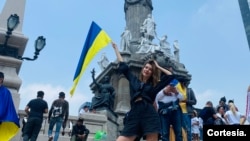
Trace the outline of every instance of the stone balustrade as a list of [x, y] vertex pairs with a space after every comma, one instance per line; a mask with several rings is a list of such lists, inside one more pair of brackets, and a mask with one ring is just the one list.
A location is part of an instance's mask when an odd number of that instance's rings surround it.
[[[111, 141], [115, 141], [115, 140], [117, 136], [117, 132], [118, 126], [116, 122], [117, 118], [113, 115], [107, 111], [99, 111], [101, 112], [93, 113], [87, 113], [81, 116], [83, 119], [84, 117], [84, 124], [86, 127], [86, 128], [90, 130], [89, 136], [87, 141], [93, 141], [94, 136], [97, 131], [105, 131], [107, 134], [107, 139], [105, 139]], [[62, 133], [63, 129], [61, 129], [61, 132], [59, 138], [60, 141], [69, 141], [70, 139], [70, 128], [69, 124], [71, 121], [73, 126], [77, 121], [78, 117], [79, 116], [69, 116], [69, 117], [66, 128], [65, 129], [65, 133], [63, 137]], [[49, 125], [47, 119], [48, 121], [48, 114], [44, 114], [44, 121], [40, 132], [38, 137], [37, 141], [44, 141], [48, 140], [48, 129]], [[22, 141], [22, 132], [21, 130], [23, 126], [22, 121], [26, 114], [25, 113], [23, 110], [19, 110], [18, 112], [20, 119], [20, 128], [19, 133], [10, 141]], [[54, 133], [55, 131], [55, 126], [54, 128]]]

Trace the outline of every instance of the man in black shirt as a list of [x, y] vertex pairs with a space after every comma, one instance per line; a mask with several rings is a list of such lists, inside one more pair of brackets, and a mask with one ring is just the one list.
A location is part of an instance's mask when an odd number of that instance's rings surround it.
[[86, 141], [88, 137], [89, 131], [83, 124], [84, 119], [80, 118], [79, 118], [77, 122], [73, 127], [72, 133], [71, 136], [71, 141]]
[[199, 116], [200, 117], [201, 117], [203, 121], [203, 125], [214, 125], [214, 120], [218, 118], [218, 116], [217, 116], [213, 106], [213, 103], [211, 101], [207, 101], [205, 107], [202, 107], [204, 108], [200, 111]]
[[46, 101], [44, 99], [43, 101], [44, 93], [43, 91], [38, 91], [37, 94], [37, 98], [30, 101], [29, 102], [25, 108], [25, 112], [27, 113], [28, 117], [28, 118], [27, 122], [23, 131], [23, 141], [36, 141], [36, 140], [41, 128], [43, 120], [43, 115], [44, 113], [48, 113], [48, 105]]

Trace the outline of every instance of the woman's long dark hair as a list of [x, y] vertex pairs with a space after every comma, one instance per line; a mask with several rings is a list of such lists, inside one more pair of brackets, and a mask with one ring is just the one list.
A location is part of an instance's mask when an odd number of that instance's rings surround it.
[[152, 73], [151, 77], [147, 80], [147, 82], [152, 84], [154, 86], [159, 82], [160, 78], [160, 74], [159, 70], [156, 66], [154, 62], [155, 61], [151, 59], [147, 61], [146, 61], [143, 66], [141, 70], [141, 72], [139, 78], [142, 82], [143, 78], [142, 71], [143, 70], [146, 65], [146, 64], [150, 64], [152, 67]]

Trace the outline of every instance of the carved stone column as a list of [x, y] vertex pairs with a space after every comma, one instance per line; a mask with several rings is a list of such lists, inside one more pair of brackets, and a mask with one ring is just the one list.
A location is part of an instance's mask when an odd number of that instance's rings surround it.
[[136, 51], [137, 50], [136, 47], [138, 46], [140, 38], [140, 27], [144, 21], [147, 17], [148, 14], [152, 14], [153, 7], [152, 5], [152, 1], [150, 0], [125, 0], [124, 9], [125, 14], [126, 26], [131, 33], [132, 35], [132, 39], [130, 49], [132, 53]]
[[[1, 13], [0, 14], [0, 44], [3, 45], [5, 41], [5, 37], [7, 29], [7, 20], [11, 14], [17, 14], [19, 17], [20, 22], [16, 29], [13, 31], [7, 43], [7, 45], [12, 47], [13, 49], [18, 51], [17, 52], [18, 56], [22, 56], [24, 52], [28, 39], [28, 38], [23, 35], [22, 32], [22, 27], [23, 23], [25, 6], [26, 0], [17, 0], [19, 1], [13, 0], [6, 0], [6, 2]], [[13, 57], [0, 55], [0, 71], [2, 71], [5, 75], [4, 84], [11, 92], [14, 103], [16, 110], [18, 110], [19, 105], [20, 101], [20, 97], [19, 90], [22, 82], [18, 75], [22, 64], [22, 61], [18, 59]]]

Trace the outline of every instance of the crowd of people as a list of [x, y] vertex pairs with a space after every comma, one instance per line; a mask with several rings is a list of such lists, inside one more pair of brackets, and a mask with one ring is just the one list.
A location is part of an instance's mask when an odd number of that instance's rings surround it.
[[[190, 87], [189, 89], [187, 80], [175, 77], [172, 72], [173, 71], [171, 66], [167, 69], [160, 66], [156, 61], [152, 60], [147, 61], [142, 68], [140, 73], [139, 78], [133, 75], [130, 70], [128, 66], [124, 61], [115, 43], [112, 43], [115, 53], [119, 62], [118, 70], [126, 77], [130, 84], [130, 96], [131, 110], [127, 114], [124, 124], [124, 128], [121, 132], [120, 136], [118, 137], [117, 141], [121, 141], [125, 140], [132, 141], [137, 140], [143, 137], [144, 139], [149, 140], [158, 140], [160, 137], [162, 141], [169, 141], [170, 135], [170, 126], [172, 126], [175, 134], [174, 137], [176, 141], [181, 141], [187, 137], [187, 141], [191, 141], [192, 137], [191, 126], [192, 108], [196, 103], [196, 99], [193, 91]], [[182, 134], [183, 128], [186, 132], [186, 136]], [[161, 71], [161, 75], [158, 74], [159, 70]]]
[[[59, 92], [59, 96], [58, 99], [54, 100], [50, 108], [51, 109], [48, 109], [48, 105], [46, 101], [43, 99], [44, 95], [44, 91], [38, 91], [37, 94], [37, 98], [30, 100], [25, 108], [25, 111], [27, 115], [27, 120], [23, 122], [23, 126], [22, 133], [23, 141], [36, 141], [39, 133], [41, 129], [43, 121], [43, 114], [49, 113], [48, 114], [48, 121], [49, 125], [48, 130], [48, 141], [58, 141], [61, 129], [63, 130], [61, 135], [65, 134], [64, 130], [66, 127], [69, 115], [69, 104], [67, 100], [65, 100], [65, 93], [63, 92]], [[76, 124], [71, 127], [72, 129], [70, 132], [69, 136], [71, 137], [69, 141], [86, 141], [88, 137], [89, 131], [83, 123], [84, 119], [79, 116], [79, 118], [76, 123]], [[70, 123], [72, 124], [71, 120]], [[54, 136], [53, 134], [54, 131]]]
[[[221, 98], [218, 106], [214, 107], [212, 101], [207, 101], [206, 105], [198, 112], [194, 107], [197, 102], [193, 89], [188, 87], [190, 82], [182, 78], [179, 78], [172, 73], [172, 67], [166, 68], [159, 66], [157, 62], [153, 60], [149, 60], [145, 62], [138, 77], [135, 76], [130, 70], [127, 64], [124, 62], [116, 44], [112, 43], [119, 65], [118, 70], [126, 77], [129, 82], [130, 92], [130, 99], [131, 109], [126, 115], [124, 123], [124, 127], [116, 141], [129, 141], [140, 140], [142, 137], [148, 141], [155, 141], [160, 139], [164, 141], [174, 140], [179, 141], [197, 141], [202, 140], [202, 127], [209, 124], [216, 125], [240, 125], [244, 124], [246, 120], [246, 116], [239, 111], [235, 105], [233, 100], [229, 100], [229, 104], [226, 104], [226, 97]], [[172, 127], [174, 135], [174, 139], [171, 139], [170, 127]], [[156, 74], [161, 70], [161, 75]]]
[[[199, 137], [201, 140], [203, 136], [202, 129], [203, 125], [244, 125], [246, 120], [247, 120], [247, 115], [249, 116], [249, 114], [243, 114], [241, 111], [239, 111], [233, 100], [229, 100], [227, 104], [226, 101], [226, 97], [222, 97], [219, 101], [219, 104], [216, 106], [214, 106], [212, 101], [207, 101], [205, 105], [201, 110], [195, 117], [196, 117], [199, 119], [198, 121], [200, 132], [198, 132]], [[194, 124], [192, 127], [192, 128], [196, 128]]]

